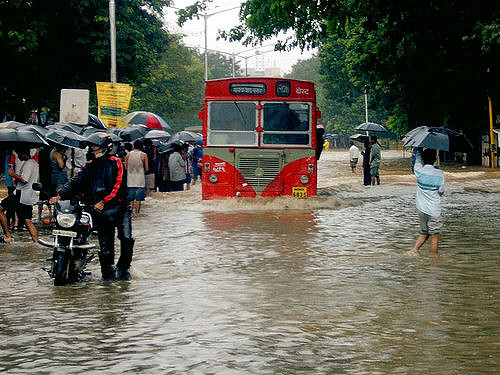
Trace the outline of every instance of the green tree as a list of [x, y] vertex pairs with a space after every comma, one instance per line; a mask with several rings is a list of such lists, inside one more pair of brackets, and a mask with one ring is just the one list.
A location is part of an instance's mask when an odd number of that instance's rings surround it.
[[465, 130], [472, 134], [484, 129], [487, 121], [486, 95], [487, 81], [491, 87], [500, 87], [498, 74], [486, 78], [487, 66], [497, 72], [500, 60], [499, 16], [500, 12], [500, 2], [472, 2], [465, 0], [438, 2], [430, 0], [403, 0], [395, 2], [382, 2], [375, 0], [360, 2], [345, 0], [313, 2], [305, 0], [249, 0], [244, 3], [240, 12], [241, 25], [229, 33], [229, 38], [255, 43], [280, 34], [285, 31], [293, 31], [294, 35], [290, 37], [290, 32], [278, 45], [279, 49], [297, 46], [304, 48], [319, 46], [323, 48], [328, 43], [340, 43], [345, 49], [345, 69], [352, 85], [359, 91], [366, 83], [377, 97], [377, 101], [391, 111], [392, 124], [398, 123], [400, 129], [425, 124], [437, 124]]
[[[54, 109], [59, 107], [60, 88], [83, 88], [95, 90], [95, 81], [109, 81], [110, 63], [108, 0], [17, 0], [15, 1], [1, 1], [0, 6], [0, 47], [2, 51], [0, 59], [0, 110], [17, 113], [19, 120], [29, 110], [42, 104], [47, 104]], [[134, 84], [145, 79], [144, 74], [156, 61], [169, 42], [169, 35], [162, 29], [161, 8], [171, 2], [167, 0], [123, 0], [117, 2], [116, 13], [117, 37], [117, 73], [119, 81]]]
[[156, 113], [166, 119], [173, 128], [172, 132], [182, 130], [185, 126], [192, 125], [198, 121], [197, 116], [203, 102], [204, 83], [203, 79], [204, 71], [204, 66], [197, 53], [191, 49], [184, 46], [178, 40], [169, 44], [158, 63], [151, 67], [146, 74], [147, 78], [134, 90], [131, 106], [131, 110], [144, 110]]

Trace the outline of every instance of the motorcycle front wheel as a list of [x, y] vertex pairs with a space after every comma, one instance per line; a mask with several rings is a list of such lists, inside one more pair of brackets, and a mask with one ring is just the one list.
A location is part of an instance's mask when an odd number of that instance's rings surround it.
[[61, 253], [54, 259], [55, 263], [53, 267], [54, 277], [54, 286], [62, 286], [67, 284], [69, 280], [68, 281], [69, 269], [69, 264], [68, 259], [65, 253]]

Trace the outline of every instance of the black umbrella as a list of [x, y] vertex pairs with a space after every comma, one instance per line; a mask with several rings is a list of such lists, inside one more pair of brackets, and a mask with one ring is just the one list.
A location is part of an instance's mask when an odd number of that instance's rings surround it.
[[42, 147], [48, 145], [48, 144], [38, 133], [27, 130], [22, 130], [6, 128], [7, 129], [0, 129], [0, 145], [4, 148], [10, 149], [18, 147], [24, 147], [33, 148]]
[[25, 130], [35, 132], [44, 138], [46, 134], [47, 134], [49, 130], [47, 128], [37, 125], [26, 125], [19, 129], [20, 130]]
[[84, 127], [80, 125], [68, 123], [56, 123], [48, 126], [46, 127], [50, 130], [62, 130], [69, 131], [74, 133], [79, 134], [84, 130]]
[[46, 135], [47, 142], [54, 144], [72, 148], [77, 148], [84, 149], [87, 145], [86, 138], [80, 135], [73, 132], [61, 129], [50, 130]]
[[472, 145], [468, 139], [463, 133], [443, 127], [436, 127], [420, 126], [408, 132], [405, 137], [404, 147], [423, 147], [446, 151], [450, 151], [450, 146], [455, 151], [461, 151], [466, 152], [472, 150]]
[[14, 129], [20, 127], [27, 125], [26, 124], [15, 121], [8, 121], [0, 123], [0, 127], [1, 129], [5, 128], [9, 128]]
[[132, 142], [138, 139], [140, 139], [144, 137], [151, 129], [148, 128], [144, 126], [131, 126], [123, 128], [120, 132], [119, 135], [124, 141], [128, 142]]
[[88, 136], [97, 132], [105, 132], [107, 131], [103, 129], [99, 129], [91, 126], [87, 126], [81, 131], [80, 135], [81, 135], [84, 137], [88, 137]]
[[387, 129], [383, 126], [379, 124], [371, 122], [365, 122], [356, 127], [356, 130], [366, 131], [379, 132], [387, 132]]
[[96, 116], [97, 115], [89, 114], [89, 121], [87, 125], [88, 126], [99, 129], [107, 129], [106, 125], [102, 122], [103, 121]]
[[357, 134], [350, 136], [350, 139], [355, 140], [360, 142], [364, 142], [365, 140], [369, 140], [369, 136], [361, 134]]
[[179, 132], [174, 134], [171, 141], [180, 140], [184, 142], [195, 142], [198, 140], [202, 139], [202, 136], [198, 133], [193, 132], [189, 131], [181, 131]]

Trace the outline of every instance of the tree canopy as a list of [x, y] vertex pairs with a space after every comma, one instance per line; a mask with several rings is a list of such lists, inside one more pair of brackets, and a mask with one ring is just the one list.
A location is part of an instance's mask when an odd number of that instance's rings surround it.
[[[34, 1], [18, 0], [0, 2], [0, 47], [2, 51], [0, 59], [0, 86], [2, 94], [0, 98], [0, 107], [2, 111], [24, 112], [47, 102], [54, 108], [58, 108], [59, 93], [61, 88], [95, 88], [95, 81], [109, 81], [110, 71], [109, 20], [108, 16], [109, 0], [40, 0]], [[131, 83], [138, 82], [144, 79], [144, 74], [169, 44], [169, 35], [162, 29], [161, 8], [170, 2], [166, 0], [122, 0], [116, 8], [117, 40], [117, 74], [120, 82]]]
[[[359, 96], [360, 91], [367, 84], [373, 96], [390, 111], [388, 125], [400, 133], [411, 127], [424, 124], [444, 125], [473, 132], [479, 130], [487, 118], [487, 89], [495, 97], [495, 88], [500, 86], [498, 71], [500, 59], [500, 2], [473, 2], [462, 0], [437, 2], [430, 0], [402, 0], [397, 2], [334, 0], [315, 2], [304, 0], [248, 0], [242, 6], [240, 13], [241, 25], [229, 32], [229, 38], [241, 40], [247, 43], [256, 43], [288, 31], [276, 47], [285, 49], [297, 46], [302, 48], [319, 47], [323, 73], [335, 77], [344, 76], [325, 88], [330, 98], [334, 98], [339, 88], [346, 97], [342, 100], [347, 104]], [[494, 74], [486, 75], [488, 66]]]

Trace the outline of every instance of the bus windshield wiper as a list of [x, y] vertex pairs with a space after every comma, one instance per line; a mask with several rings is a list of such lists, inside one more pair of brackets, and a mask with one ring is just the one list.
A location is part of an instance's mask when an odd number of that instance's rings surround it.
[[243, 122], [244, 129], [246, 130], [246, 121], [242, 111], [241, 110], [237, 102], [235, 101], [233, 102], [237, 109]]

